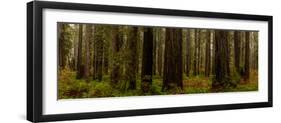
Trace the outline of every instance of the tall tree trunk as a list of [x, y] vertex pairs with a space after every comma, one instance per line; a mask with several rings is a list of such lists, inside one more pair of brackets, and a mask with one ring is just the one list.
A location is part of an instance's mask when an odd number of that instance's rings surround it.
[[163, 48], [164, 50], [163, 45], [163, 39], [164, 41], [163, 34], [163, 30], [161, 27], [159, 30], [159, 36], [158, 34], [159, 38], [158, 45], [159, 45], [158, 52], [158, 59], [157, 57], [158, 61], [157, 60], [158, 64], [157, 65], [158, 71], [159, 76], [162, 76], [163, 71], [162, 73], [162, 68], [163, 64], [162, 66], [163, 62]]
[[92, 25], [87, 24], [86, 26], [85, 41], [85, 58], [84, 56], [85, 60], [84, 59], [85, 63], [84, 72], [84, 78], [88, 81], [89, 79], [90, 71], [89, 67], [90, 69], [90, 50], [89, 52], [90, 47], [90, 43], [92, 40]]
[[202, 32], [201, 29], [198, 29], [198, 40], [197, 45], [198, 49], [197, 56], [198, 60], [197, 58], [197, 75], [201, 73], [201, 54], [202, 56], [201, 51], [201, 44], [202, 40], [201, 35], [202, 37], [201, 32]]
[[76, 78], [79, 79], [81, 79], [83, 77], [84, 71], [84, 67], [82, 63], [82, 43], [83, 29], [83, 25], [81, 24], [79, 24], [78, 40], [78, 54], [77, 69], [77, 74]]
[[77, 70], [77, 66], [78, 52], [78, 45], [79, 35], [78, 37], [79, 33], [79, 30], [78, 32], [79, 28], [79, 24], [75, 24], [75, 29], [74, 27], [75, 31], [75, 36], [74, 43], [73, 47], [74, 46], [73, 50], [74, 54], [73, 58], [74, 56], [73, 60], [74, 58], [74, 65], [73, 70]]
[[183, 69], [182, 62], [182, 30], [180, 29], [166, 28], [166, 32], [165, 49], [164, 68], [163, 82], [162, 91], [174, 89], [178, 88], [183, 89], [182, 76]]
[[127, 48], [128, 56], [128, 60], [126, 72], [126, 75], [129, 82], [129, 89], [136, 89], [136, 85], [137, 69], [138, 65], [136, 61], [138, 60], [137, 51], [137, 47], [139, 47], [135, 44], [139, 44], [137, 42], [138, 39], [137, 38], [138, 28], [136, 27], [132, 27], [130, 30], [129, 37], [127, 38], [129, 38], [127, 42], [128, 42], [128, 50]]
[[121, 77], [120, 70], [120, 66], [121, 64], [119, 58], [120, 58], [119, 54], [120, 55], [122, 36], [119, 35], [119, 27], [117, 26], [113, 26], [112, 33], [112, 47], [113, 59], [112, 63], [113, 63], [112, 67], [111, 76], [111, 84], [114, 86], [119, 83]]
[[253, 53], [254, 51], [254, 59], [253, 57], [254, 61], [253, 59], [254, 63], [253, 61], [254, 67], [255, 68], [253, 69], [258, 70], [258, 42], [259, 44], [258, 39], [258, 32], [254, 32], [253, 36], [254, 34], [254, 43], [255, 41], [254, 49]]
[[230, 78], [230, 64], [229, 66], [230, 62], [230, 37], [229, 39], [230, 35], [230, 31], [226, 31], [227, 33], [227, 41], [225, 42], [226, 44], [225, 48], [226, 52], [226, 60], [227, 68], [226, 66], [227, 70], [227, 74]]
[[192, 30], [188, 29], [187, 28], [186, 39], [186, 76], [189, 76], [190, 75], [191, 63], [191, 32], [190, 31]]
[[212, 87], [213, 91], [223, 91], [224, 87], [226, 87], [229, 83], [229, 72], [228, 74], [229, 66], [229, 62], [228, 58], [229, 54], [228, 49], [229, 48], [228, 43], [228, 32], [226, 31], [220, 30], [216, 30], [215, 33], [215, 76], [214, 80], [212, 84]]
[[249, 79], [250, 75], [250, 33], [248, 30], [246, 33], [246, 40], [245, 44], [246, 42], [245, 47], [245, 74], [244, 79], [247, 80]]
[[67, 57], [65, 52], [66, 48], [65, 47], [65, 43], [67, 39], [65, 38], [67, 34], [66, 35], [67, 25], [68, 24], [58, 23], [58, 27], [59, 39], [59, 65], [60, 69], [64, 69], [66, 65], [67, 58], [65, 57]]
[[156, 28], [152, 28], [153, 32], [153, 65], [152, 72], [153, 70], [153, 75], [156, 75], [156, 56], [157, 42], [157, 36], [156, 32], [157, 34], [157, 29]]
[[241, 38], [241, 33], [239, 31], [235, 31], [234, 34], [234, 57], [235, 61], [234, 59], [235, 63], [235, 68], [237, 73], [240, 73], [240, 52]]
[[63, 47], [62, 43], [63, 45], [62, 41], [63, 37], [62, 38], [63, 34], [62, 31], [63, 33], [63, 24], [61, 23], [57, 23], [58, 28], [57, 32], [58, 30], [58, 37], [59, 45], [59, 49], [58, 54], [59, 52], [59, 58], [58, 56], [59, 60], [58, 59], [59, 63], [59, 69], [62, 69], [63, 67], [63, 62], [62, 64], [63, 60], [63, 52], [62, 51]]
[[137, 75], [138, 77], [141, 73], [141, 67], [142, 53], [142, 45], [143, 45], [142, 41], [143, 39], [142, 34], [141, 27], [138, 27], [137, 30], [137, 38], [136, 36], [137, 40], [137, 44], [135, 44], [139, 47], [137, 47], [138, 51], [137, 49], [137, 54], [138, 58], [136, 62], [137, 66], [138, 66], [136, 70], [137, 71]]
[[138, 30], [138, 36], [139, 42], [138, 40], [139, 46], [138, 44], [139, 48], [138, 46], [139, 51], [138, 49], [139, 55], [139, 56], [138, 63], [139, 63], [138, 66], [139, 64], [138, 69], [138, 73], [141, 77], [142, 67], [142, 62], [143, 52], [143, 48], [144, 34], [144, 27], [139, 27]]
[[205, 57], [206, 55], [205, 62], [205, 76], [209, 76], [210, 75], [211, 61], [211, 49], [210, 44], [211, 40], [210, 42], [211, 36], [211, 34], [209, 30], [207, 30], [206, 43], [206, 47], [205, 51], [206, 49]]
[[[103, 49], [103, 73], [106, 75], [108, 75], [109, 65], [109, 42], [107, 38], [104, 38]], [[112, 29], [108, 26], [105, 26], [105, 31], [103, 35], [103, 37], [107, 37], [108, 36], [112, 34], [108, 32]]]
[[198, 38], [199, 40], [198, 36], [199, 38], [198, 34], [198, 30], [200, 29], [195, 29], [194, 36], [195, 37], [194, 42], [194, 46], [195, 44], [194, 48], [194, 52], [193, 67], [193, 75], [198, 75]]
[[243, 68], [240, 72], [241, 75], [245, 75], [245, 68], [244, 70], [245, 66], [245, 53], [246, 49], [245, 51], [246, 45], [246, 32], [244, 31], [241, 32], [241, 38], [240, 36], [241, 40], [241, 50], [240, 63], [242, 67]]
[[211, 31], [212, 35], [212, 75], [215, 75], [216, 71], [215, 69], [217, 68], [215, 67], [216, 65], [215, 61], [216, 57], [215, 58], [216, 50], [215, 52], [216, 47], [215, 43], [216, 45], [215, 35], [216, 35], [214, 30]]
[[143, 92], [146, 93], [150, 90], [152, 83], [152, 76], [153, 58], [153, 32], [152, 28], [145, 28], [144, 31], [143, 49], [142, 66], [142, 71], [141, 76], [142, 80], [141, 87]]
[[[96, 42], [95, 40], [96, 50], [95, 49], [96, 53], [96, 76], [98, 81], [101, 81], [103, 76], [103, 54], [104, 40], [103, 35], [104, 31], [103, 27], [96, 27], [95, 30], [95, 38]], [[102, 32], [97, 32], [100, 31]]]

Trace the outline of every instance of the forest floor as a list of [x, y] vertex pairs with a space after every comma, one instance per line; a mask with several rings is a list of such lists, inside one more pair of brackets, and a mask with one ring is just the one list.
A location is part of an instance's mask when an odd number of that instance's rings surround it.
[[[170, 91], [166, 92], [162, 92], [162, 78], [159, 76], [154, 76], [153, 79], [151, 90], [149, 93], [142, 93], [140, 86], [141, 82], [139, 77], [137, 80], [137, 90], [127, 90], [129, 83], [125, 81], [121, 81], [117, 86], [113, 88], [110, 84], [110, 75], [104, 75], [102, 81], [98, 81], [94, 80], [88, 81], [82, 79], [77, 81], [76, 76], [74, 71], [64, 70], [60, 72], [58, 83], [59, 99], [66, 99], [85, 98], [108, 97], [114, 97], [133, 96], [156, 95], [180, 94], [184, 94], [207, 93], [212, 93], [211, 85], [212, 87], [212, 81], [211, 77], [197, 76], [188, 77], [184, 76], [183, 79], [183, 83], [184, 89], [177, 89]], [[242, 78], [236, 87], [229, 87], [222, 92], [230, 92], [253, 91], [258, 91], [258, 77], [257, 73], [252, 71], [250, 81], [245, 82]]]

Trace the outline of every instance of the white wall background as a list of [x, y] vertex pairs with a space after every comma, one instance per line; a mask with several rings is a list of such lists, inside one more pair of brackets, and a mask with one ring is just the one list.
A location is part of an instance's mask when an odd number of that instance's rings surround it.
[[[85, 123], [97, 122], [100, 123], [109, 123], [113, 122], [132, 123], [156, 122], [167, 123], [175, 122], [204, 123], [223, 123], [227, 122], [230, 123], [247, 122], [249, 123], [280, 122], [281, 106], [281, 76], [279, 75], [281, 72], [281, 55], [277, 55], [281, 52], [281, 43], [277, 40], [281, 40], [281, 36], [277, 35], [281, 33], [281, 20], [280, 7], [281, 3], [277, 0], [227, 0], [194, 0], [190, 1], [186, 0], [90, 0], [98, 4], [120, 5], [162, 8], [179, 9], [221, 12], [253, 14], [257, 14], [274, 15], [273, 41], [274, 43], [273, 49], [274, 55], [273, 71], [274, 75], [273, 84], [274, 82], [274, 108], [245, 109], [241, 110], [202, 112], [196, 113], [187, 113], [163, 115], [143, 116], [117, 118], [113, 118], [89, 120], [69, 121], [64, 122]], [[3, 123], [9, 122], [14, 123], [28, 123], [25, 119], [26, 105], [26, 3], [30, 0], [2, 0], [0, 6], [0, 13], [1, 17], [0, 22], [0, 83], [1, 81], [0, 90], [0, 122]], [[80, 0], [84, 2], [88, 0]]]

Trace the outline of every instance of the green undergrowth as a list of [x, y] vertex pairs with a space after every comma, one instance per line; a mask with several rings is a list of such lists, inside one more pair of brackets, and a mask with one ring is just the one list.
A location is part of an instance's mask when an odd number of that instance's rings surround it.
[[[183, 89], [176, 89], [164, 92], [162, 90], [162, 77], [158, 76], [154, 76], [153, 79], [152, 85], [148, 93], [143, 93], [140, 88], [141, 84], [140, 76], [137, 78], [136, 89], [132, 90], [128, 89], [129, 82], [122, 80], [115, 86], [113, 87], [110, 82], [110, 75], [104, 75], [102, 81], [93, 80], [89, 81], [82, 79], [78, 80], [75, 76], [75, 72], [67, 70], [63, 70], [59, 72], [58, 93], [59, 99], [65, 99], [86, 98], [109, 97], [115, 97], [134, 96], [157, 95], [180, 94], [208, 93], [212, 92], [212, 77], [204, 77], [203, 75], [187, 77], [188, 76], [183, 75]], [[236, 87], [231, 87], [224, 90], [224, 92], [248, 91], [254, 91], [258, 90], [257, 77], [253, 74], [254, 78], [251, 78], [251, 81], [244, 83], [242, 82], [238, 83]]]

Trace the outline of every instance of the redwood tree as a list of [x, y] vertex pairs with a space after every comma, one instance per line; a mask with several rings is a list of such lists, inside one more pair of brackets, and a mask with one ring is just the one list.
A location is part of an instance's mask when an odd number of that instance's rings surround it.
[[143, 44], [143, 49], [142, 64], [141, 81], [142, 79], [141, 87], [143, 92], [146, 93], [150, 90], [152, 83], [152, 77], [153, 59], [153, 29], [148, 27], [144, 29], [144, 34], [143, 39], [144, 37]]
[[245, 47], [245, 72], [244, 79], [247, 80], [249, 79], [250, 75], [250, 33], [248, 30], [246, 33], [246, 39], [245, 44], [246, 42]]
[[240, 73], [240, 53], [241, 39], [241, 35], [240, 31], [235, 31], [234, 34], [234, 57], [235, 61], [234, 59], [235, 63], [235, 68], [237, 73]]
[[102, 26], [96, 26], [95, 29], [95, 45], [96, 59], [95, 57], [96, 63], [96, 76], [98, 81], [101, 81], [103, 76], [103, 59], [104, 43], [104, 39], [103, 34], [105, 33], [104, 31], [104, 27]]
[[211, 41], [210, 40], [211, 34], [209, 30], [207, 30], [206, 42], [205, 55], [206, 56], [205, 61], [205, 76], [209, 76], [211, 71], [211, 50], [210, 43]]
[[172, 28], [166, 28], [166, 33], [165, 48], [164, 63], [164, 67], [163, 82], [162, 91], [174, 89], [178, 88], [183, 89], [183, 85], [182, 80], [183, 80], [182, 75], [183, 70], [182, 67], [182, 29]]
[[193, 75], [198, 75], [199, 72], [198, 67], [198, 60], [199, 62], [198, 58], [199, 60], [198, 53], [198, 49], [199, 35], [199, 29], [195, 29], [194, 38], [195, 38], [194, 41], [194, 51], [193, 66]]
[[191, 63], [191, 32], [190, 31], [192, 30], [188, 29], [187, 28], [186, 39], [186, 76], [189, 76], [190, 75]]
[[92, 25], [87, 24], [86, 26], [85, 39], [85, 55], [84, 60], [85, 58], [84, 62], [85, 61], [84, 73], [84, 77], [87, 81], [89, 79], [90, 69], [89, 70], [90, 66], [90, 43], [92, 40]]
[[158, 56], [157, 60], [158, 64], [157, 63], [158, 73], [161, 77], [162, 75], [163, 71], [162, 67], [163, 69], [163, 55], [164, 45], [163, 47], [164, 38], [163, 33], [164, 35], [163, 31], [164, 32], [162, 28], [159, 29], [159, 35], [158, 33], [159, 39], [158, 44], [159, 48], [158, 46], [158, 51], [157, 55], [158, 53], [157, 58]]
[[81, 24], [79, 24], [78, 35], [78, 52], [77, 67], [77, 75], [76, 77], [77, 79], [81, 79], [83, 77], [84, 71], [84, 67], [82, 63], [82, 41], [83, 29], [83, 25]]
[[113, 63], [112, 67], [111, 76], [111, 83], [113, 86], [113, 87], [117, 84], [118, 84], [119, 81], [121, 77], [120, 71], [120, 67], [121, 63], [120, 64], [119, 56], [121, 49], [122, 40], [122, 36], [119, 35], [119, 28], [118, 26], [114, 26], [113, 28], [112, 26], [112, 47], [113, 59], [112, 63]]
[[137, 69], [138, 65], [136, 61], [138, 60], [137, 49], [137, 45], [135, 44], [139, 44], [136, 42], [138, 41], [137, 37], [138, 29], [137, 27], [132, 27], [130, 31], [129, 32], [129, 38], [127, 42], [128, 42], [128, 52], [127, 50], [128, 54], [128, 58], [127, 56], [128, 59], [126, 73], [127, 78], [129, 82], [129, 89], [136, 89], [136, 85]]
[[221, 91], [230, 83], [229, 78], [229, 71], [228, 73], [229, 67], [229, 63], [228, 56], [229, 58], [229, 53], [228, 48], [229, 50], [228, 39], [228, 32], [223, 30], [216, 30], [215, 33], [215, 75], [214, 79], [212, 83], [212, 89], [215, 91]]

